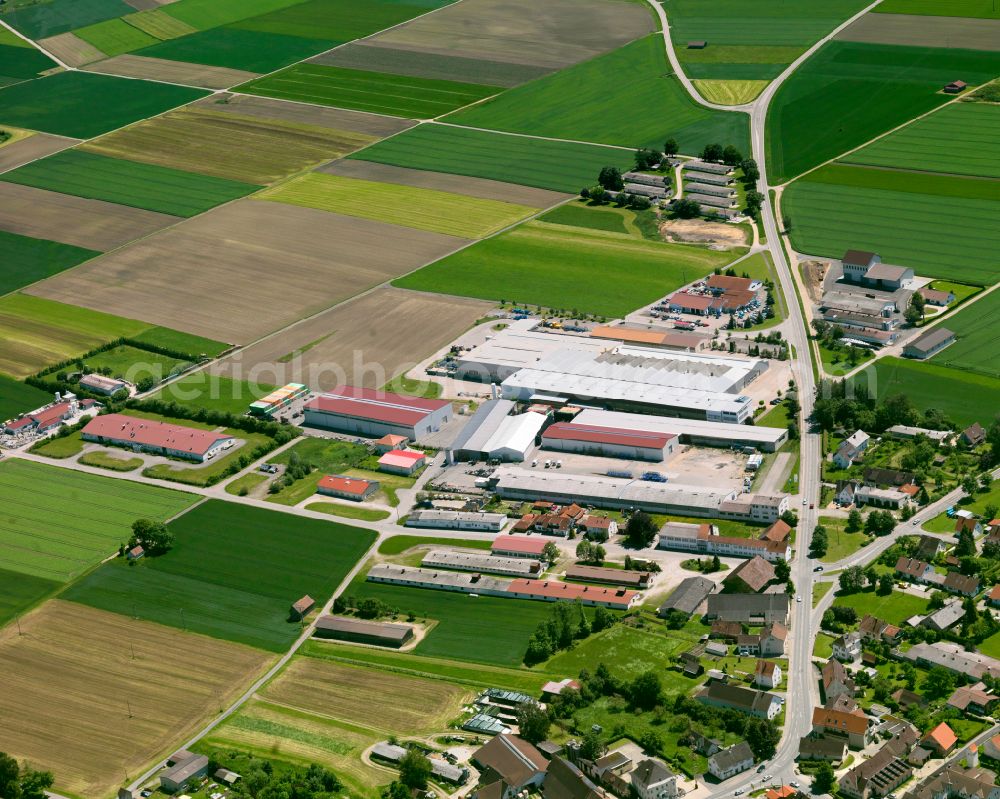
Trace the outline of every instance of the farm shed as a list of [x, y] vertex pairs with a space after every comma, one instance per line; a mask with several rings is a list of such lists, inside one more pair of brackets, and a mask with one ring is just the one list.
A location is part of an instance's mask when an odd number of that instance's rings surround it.
[[432, 550], [424, 558], [421, 564], [423, 568], [441, 568], [482, 573], [489, 573], [513, 577], [540, 578], [542, 570], [540, 562], [534, 559], [505, 557], [476, 552], [449, 550]]
[[693, 614], [705, 600], [717, 587], [716, 583], [704, 577], [694, 576], [683, 579], [658, 610], [659, 615], [664, 616], [670, 611], [675, 610], [689, 615]]
[[95, 393], [110, 396], [121, 390], [127, 390], [128, 385], [125, 381], [94, 373], [90, 373], [80, 377], [79, 382], [80, 387]]
[[452, 418], [452, 407], [449, 401], [404, 396], [375, 389], [346, 386], [338, 390], [324, 393], [309, 401], [304, 407], [305, 425], [348, 433], [381, 438], [388, 434], [404, 436], [412, 441], [436, 431]]
[[317, 493], [324, 495], [355, 501], [365, 501], [378, 492], [380, 485], [377, 481], [371, 481], [338, 475], [326, 475], [319, 482], [317, 486]]
[[649, 572], [595, 566], [579, 565], [572, 565], [567, 567], [564, 577], [569, 580], [600, 583], [639, 589], [647, 589], [652, 581], [653, 574]]
[[399, 648], [411, 641], [414, 635], [413, 626], [404, 624], [378, 622], [339, 616], [326, 615], [319, 618], [316, 623], [315, 637]]
[[955, 341], [956, 337], [954, 332], [946, 328], [938, 326], [920, 336], [915, 340], [905, 345], [903, 351], [904, 356], [920, 359], [928, 359]]
[[305, 595], [291, 605], [290, 617], [294, 620], [301, 620], [314, 608], [316, 603], [309, 595]]
[[207, 756], [187, 753], [191, 756], [181, 760], [160, 774], [160, 789], [169, 794], [173, 794], [185, 788], [190, 781], [206, 775], [208, 770], [209, 760]]
[[509, 557], [524, 558], [530, 558], [538, 560], [544, 560], [543, 552], [546, 542], [544, 538], [537, 536], [511, 535], [500, 535], [494, 541], [491, 548], [492, 554]]

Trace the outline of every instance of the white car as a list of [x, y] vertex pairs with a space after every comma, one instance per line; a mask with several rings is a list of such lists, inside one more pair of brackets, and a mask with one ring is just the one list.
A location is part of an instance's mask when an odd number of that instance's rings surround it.
[[801, 603], [802, 600], [800, 595], [796, 595], [795, 599], [797, 603]]
[[807, 499], [803, 498], [802, 500], [802, 504], [804, 507], [807, 503]]

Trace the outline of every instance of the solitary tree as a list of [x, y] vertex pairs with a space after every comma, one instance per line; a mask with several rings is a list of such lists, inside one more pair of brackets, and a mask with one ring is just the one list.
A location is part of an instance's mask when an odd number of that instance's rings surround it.
[[848, 516], [847, 522], [844, 530], [849, 533], [860, 532], [863, 528], [864, 524], [861, 512], [857, 508], [853, 508], [850, 512]]
[[529, 702], [519, 706], [515, 714], [517, 719], [520, 737], [535, 745], [548, 737], [550, 722], [548, 712], [539, 705]]
[[679, 148], [676, 139], [672, 138], [668, 138], [664, 144], [664, 154], [667, 156], [673, 156], [677, 154]]
[[410, 748], [399, 762], [399, 770], [400, 782], [412, 789], [425, 789], [432, 772], [431, 764], [427, 757], [415, 748]]
[[141, 546], [147, 555], [154, 556], [165, 553], [172, 547], [174, 538], [164, 523], [145, 518], [135, 519], [132, 525], [132, 535], [129, 542], [129, 547]]
[[549, 540], [544, 546], [542, 552], [543, 559], [553, 564], [559, 557], [559, 550], [556, 544]]
[[891, 574], [887, 573], [883, 573], [878, 578], [878, 587], [877, 592], [879, 595], [886, 596], [892, 593], [893, 585], [893, 579]]
[[658, 527], [652, 518], [646, 513], [642, 511], [636, 511], [628, 520], [625, 531], [628, 544], [635, 548], [644, 548], [649, 546], [655, 538], [658, 531]]

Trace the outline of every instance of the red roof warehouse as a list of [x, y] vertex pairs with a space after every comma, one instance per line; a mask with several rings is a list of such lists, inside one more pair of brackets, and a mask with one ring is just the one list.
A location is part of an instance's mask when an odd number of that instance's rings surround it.
[[541, 560], [543, 551], [546, 541], [541, 537], [515, 535], [500, 535], [494, 541], [491, 548], [493, 554], [514, 557], [531, 557]]
[[223, 447], [235, 441], [234, 437], [201, 429], [133, 417], [123, 414], [110, 414], [93, 418], [82, 430], [83, 440], [120, 445], [139, 450], [200, 461], [210, 458]]
[[508, 593], [519, 598], [538, 599], [550, 601], [579, 601], [586, 605], [599, 605], [624, 610], [629, 608], [641, 597], [638, 592], [622, 588], [610, 588], [548, 580], [527, 579], [519, 578], [512, 581], [508, 588]]
[[304, 406], [305, 424], [344, 432], [376, 437], [399, 435], [415, 440], [437, 430], [451, 418], [452, 408], [449, 401], [409, 397], [374, 389], [347, 386], [319, 395]]
[[654, 461], [662, 461], [672, 455], [680, 439], [676, 434], [623, 429], [574, 423], [556, 423], [547, 428], [543, 435], [542, 446], [563, 451]]

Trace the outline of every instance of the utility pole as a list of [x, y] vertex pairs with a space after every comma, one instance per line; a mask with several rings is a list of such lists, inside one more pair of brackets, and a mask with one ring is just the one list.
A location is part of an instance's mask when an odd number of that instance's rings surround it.
[[16, 616], [15, 618], [17, 626], [18, 631], [18, 635], [21, 636], [23, 635], [20, 624], [19, 616]]

